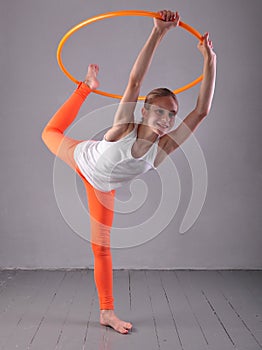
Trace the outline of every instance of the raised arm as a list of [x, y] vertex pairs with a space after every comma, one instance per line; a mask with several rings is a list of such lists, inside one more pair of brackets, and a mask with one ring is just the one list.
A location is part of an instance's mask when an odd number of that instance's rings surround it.
[[119, 127], [124, 128], [128, 127], [128, 124], [134, 122], [134, 111], [137, 100], [138, 99], [141, 86], [143, 80], [152, 60], [155, 51], [161, 40], [168, 30], [178, 25], [180, 19], [179, 14], [171, 11], [160, 11], [159, 13], [162, 18], [161, 20], [154, 18], [154, 26], [148, 39], [139, 54], [130, 73], [129, 80], [122, 99], [118, 109], [115, 115], [113, 127]]
[[172, 152], [184, 142], [191, 134], [197, 127], [204, 118], [208, 115], [211, 108], [214, 92], [216, 76], [216, 55], [213, 50], [212, 42], [209, 38], [209, 34], [207, 33], [203, 36], [203, 41], [198, 43], [198, 50], [202, 53], [204, 61], [203, 66], [203, 79], [201, 83], [200, 89], [196, 105], [192, 112], [186, 117], [176, 129], [164, 136], [166, 138], [167, 146], [166, 148], [168, 153]]

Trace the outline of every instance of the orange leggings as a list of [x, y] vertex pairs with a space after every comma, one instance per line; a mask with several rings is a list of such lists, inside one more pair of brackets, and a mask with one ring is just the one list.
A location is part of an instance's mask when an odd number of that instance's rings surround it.
[[94, 277], [99, 297], [100, 309], [114, 309], [113, 288], [113, 280], [112, 259], [110, 247], [110, 230], [113, 222], [114, 210], [114, 202], [115, 190], [108, 192], [103, 192], [96, 189], [85, 179], [75, 162], [73, 155], [75, 147], [82, 141], [73, 139], [68, 137], [63, 134], [76, 117], [79, 110], [85, 99], [91, 91], [89, 87], [83, 83], [80, 83], [77, 88], [69, 98], [54, 115], [43, 130], [42, 134], [42, 138], [49, 150], [61, 159], [77, 172], [83, 181], [86, 191], [90, 216], [91, 234], [91, 243], [94, 256]]

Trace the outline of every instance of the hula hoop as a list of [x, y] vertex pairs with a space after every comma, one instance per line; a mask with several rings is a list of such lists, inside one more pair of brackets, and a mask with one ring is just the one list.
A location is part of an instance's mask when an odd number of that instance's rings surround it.
[[[90, 18], [81, 22], [69, 30], [64, 36], [61, 40], [58, 46], [57, 51], [57, 57], [58, 65], [65, 75], [75, 83], [77, 84], [81, 83], [69, 73], [64, 66], [61, 57], [62, 48], [69, 37], [73, 35], [77, 31], [86, 26], [97, 21], [106, 19], [107, 18], [122, 16], [142, 16], [153, 17], [161, 19], [160, 15], [155, 12], [151, 12], [140, 10], [123, 10], [101, 14]], [[203, 39], [201, 34], [195, 29], [189, 25], [181, 21], [180, 20], [179, 26], [187, 31], [191, 34], [198, 38], [199, 40]], [[186, 85], [173, 91], [176, 94], [180, 93], [196, 85], [203, 79], [203, 75], [200, 75], [198, 78]], [[93, 90], [94, 93], [109, 97], [120, 99], [123, 97], [120, 95], [114, 94], [99, 90]], [[138, 99], [140, 100], [144, 100], [146, 96], [139, 96]]]

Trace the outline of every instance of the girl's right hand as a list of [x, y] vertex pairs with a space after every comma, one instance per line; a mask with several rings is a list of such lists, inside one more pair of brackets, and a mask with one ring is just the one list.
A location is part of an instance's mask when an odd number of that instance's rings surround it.
[[162, 30], [168, 30], [171, 28], [179, 26], [180, 16], [178, 12], [173, 12], [168, 10], [163, 10], [158, 12], [162, 19], [154, 18], [154, 26], [159, 29]]

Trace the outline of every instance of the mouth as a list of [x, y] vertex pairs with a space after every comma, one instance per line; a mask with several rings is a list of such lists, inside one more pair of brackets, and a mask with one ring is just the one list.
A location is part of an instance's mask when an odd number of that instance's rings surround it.
[[164, 124], [157, 123], [157, 124], [160, 128], [164, 130], [168, 129], [168, 126], [166, 125], [162, 125]]

